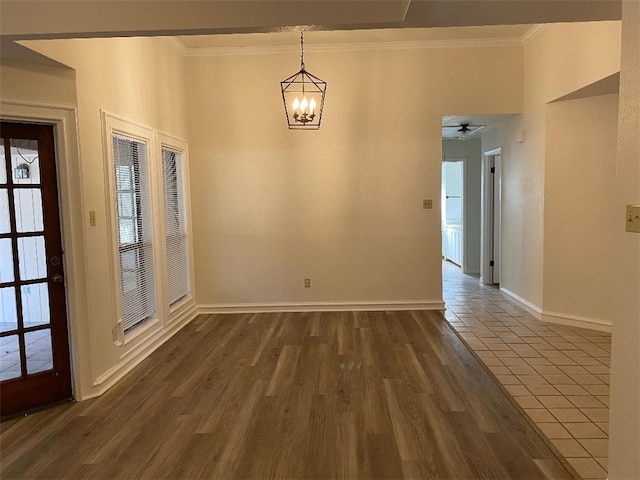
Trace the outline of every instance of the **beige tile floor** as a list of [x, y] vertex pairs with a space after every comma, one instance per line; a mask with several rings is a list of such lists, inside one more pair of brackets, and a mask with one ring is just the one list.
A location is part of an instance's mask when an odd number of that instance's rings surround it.
[[463, 274], [457, 266], [445, 261], [443, 265], [443, 289], [447, 310], [444, 316], [472, 350], [566, 461], [583, 479], [605, 479], [607, 475], [609, 399], [610, 334], [593, 330], [543, 323], [521, 308], [498, 288], [480, 284], [477, 278]]

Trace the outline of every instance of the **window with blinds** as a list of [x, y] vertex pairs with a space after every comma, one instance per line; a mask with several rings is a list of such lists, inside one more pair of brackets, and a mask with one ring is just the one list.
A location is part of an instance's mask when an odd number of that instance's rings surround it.
[[154, 315], [156, 308], [153, 261], [151, 211], [149, 188], [149, 163], [146, 143], [113, 134], [112, 140], [118, 239], [118, 248], [120, 272], [121, 307], [123, 329], [126, 333]]
[[186, 224], [184, 183], [183, 174], [183, 156], [181, 152], [162, 147], [163, 174], [165, 215], [166, 257], [168, 298], [170, 306], [188, 295], [190, 290], [189, 277], [188, 242]]

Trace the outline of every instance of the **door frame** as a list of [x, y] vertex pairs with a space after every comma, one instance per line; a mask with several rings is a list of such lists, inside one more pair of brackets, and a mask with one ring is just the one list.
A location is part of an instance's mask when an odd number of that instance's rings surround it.
[[[491, 174], [491, 163], [493, 158], [497, 156], [502, 156], [502, 147], [499, 147], [483, 152], [481, 178], [482, 183], [481, 202], [481, 263], [480, 282], [484, 284], [493, 284], [492, 266], [489, 264], [494, 257], [494, 221], [492, 220], [494, 213], [492, 193]], [[497, 268], [500, 269], [501, 245], [501, 201], [497, 207], [499, 236], [498, 234], [498, 258], [495, 259]], [[498, 177], [499, 188], [501, 189], [501, 168], [496, 168], [496, 174]], [[499, 198], [503, 197], [500, 192]], [[491, 224], [491, 228], [487, 227]]]
[[90, 372], [81, 370], [82, 363], [80, 359], [81, 345], [89, 345], [89, 335], [87, 322], [79, 319], [89, 319], [85, 246], [85, 234], [83, 226], [84, 208], [82, 200], [82, 183], [78, 149], [77, 112], [76, 106], [39, 104], [20, 101], [0, 100], [0, 118], [4, 121], [23, 123], [34, 123], [52, 125], [54, 132], [54, 143], [58, 188], [58, 197], [63, 250], [63, 266], [66, 273], [65, 278], [67, 321], [69, 340], [72, 393], [75, 399], [82, 399], [83, 386], [82, 377], [90, 378]]

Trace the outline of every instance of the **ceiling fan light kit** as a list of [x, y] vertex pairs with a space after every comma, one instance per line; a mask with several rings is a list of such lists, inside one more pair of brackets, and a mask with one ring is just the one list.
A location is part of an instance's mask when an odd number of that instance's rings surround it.
[[459, 140], [467, 140], [473, 137], [477, 132], [485, 127], [485, 125], [471, 125], [468, 123], [462, 123], [459, 125], [445, 125], [441, 128], [456, 128], [458, 133], [456, 138]]
[[470, 137], [469, 136], [472, 131], [469, 127], [469, 124], [461, 124], [460, 128], [458, 131], [458, 139], [461, 140], [466, 140]]

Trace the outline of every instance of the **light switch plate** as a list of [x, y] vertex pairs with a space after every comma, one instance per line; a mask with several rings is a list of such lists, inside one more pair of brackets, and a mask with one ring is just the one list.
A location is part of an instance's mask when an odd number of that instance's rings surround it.
[[640, 233], [640, 205], [626, 205], [626, 231], [629, 232]]

